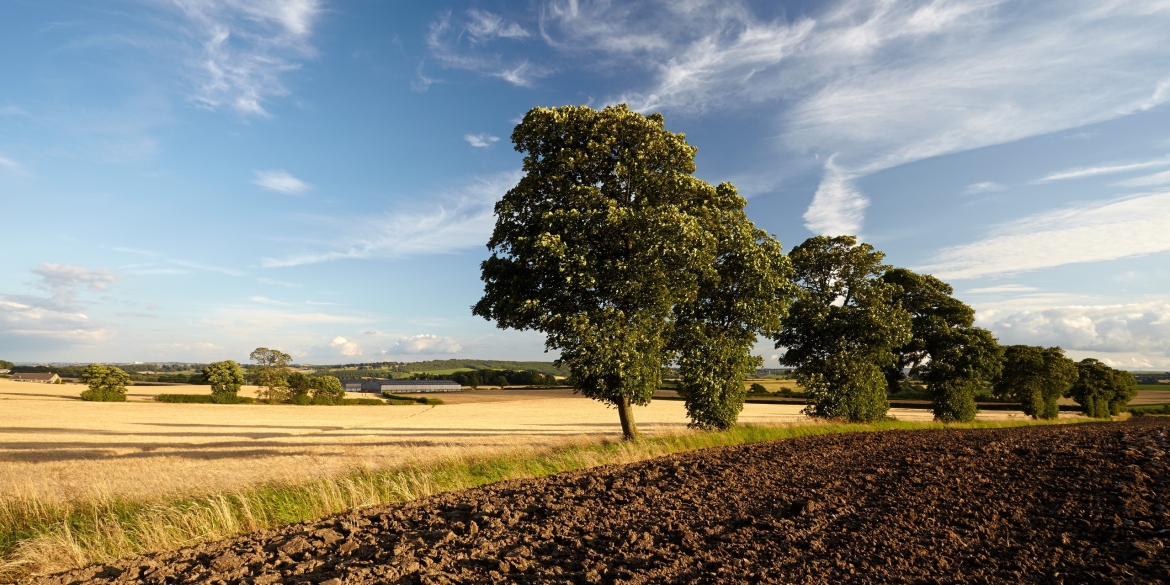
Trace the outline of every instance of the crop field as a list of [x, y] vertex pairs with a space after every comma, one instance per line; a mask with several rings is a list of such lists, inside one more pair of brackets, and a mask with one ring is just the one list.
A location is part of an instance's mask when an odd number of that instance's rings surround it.
[[[208, 386], [131, 386], [126, 403], [91, 403], [78, 400], [81, 384], [47, 385], [0, 381], [0, 495], [49, 501], [73, 500], [107, 496], [150, 497], [215, 493], [273, 481], [298, 481], [361, 469], [386, 469], [444, 458], [474, 456], [519, 449], [544, 449], [571, 443], [608, 441], [620, 436], [615, 410], [566, 390], [484, 390], [442, 395], [444, 406], [343, 406], [164, 404], [151, 401], [158, 393], [208, 393]], [[681, 401], [658, 400], [635, 411], [639, 426], [647, 435], [686, 432], [687, 419]], [[796, 404], [747, 404], [740, 421], [758, 425], [806, 423]], [[890, 415], [904, 421], [929, 421], [930, 412], [918, 409], [892, 409]], [[1017, 411], [981, 412], [981, 420], [1023, 418]], [[255, 388], [245, 387], [241, 395], [255, 396]]]

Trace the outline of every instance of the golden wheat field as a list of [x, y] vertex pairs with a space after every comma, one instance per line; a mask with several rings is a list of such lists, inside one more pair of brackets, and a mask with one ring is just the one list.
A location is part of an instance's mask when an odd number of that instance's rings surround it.
[[[81, 384], [48, 385], [0, 381], [0, 495], [56, 501], [122, 496], [141, 498], [218, 493], [271, 481], [298, 481], [361, 469], [387, 469], [446, 458], [483, 455], [506, 450], [550, 448], [567, 443], [596, 442], [620, 436], [616, 411], [566, 390], [482, 390], [443, 395], [444, 406], [331, 406], [175, 404], [153, 402], [156, 393], [207, 393], [208, 386], [130, 387], [127, 403], [94, 403], [80, 401]], [[636, 420], [645, 434], [685, 432], [687, 420], [681, 401], [657, 400], [636, 410]], [[755, 424], [805, 423], [800, 405], [747, 404], [740, 421]], [[931, 420], [927, 410], [893, 408], [891, 415], [906, 422]], [[1022, 418], [1019, 412], [981, 412], [980, 419]], [[245, 388], [242, 395], [254, 395], [255, 388]]]

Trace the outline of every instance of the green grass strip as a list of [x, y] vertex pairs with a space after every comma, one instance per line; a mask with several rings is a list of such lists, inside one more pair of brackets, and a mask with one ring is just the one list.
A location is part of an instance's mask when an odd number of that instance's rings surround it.
[[472, 488], [511, 479], [534, 478], [610, 464], [624, 464], [692, 450], [828, 434], [899, 430], [908, 431], [939, 429], [1000, 428], [1056, 423], [1040, 421], [981, 421], [963, 424], [921, 423], [886, 421], [868, 424], [821, 423], [784, 426], [741, 425], [723, 432], [688, 432], [644, 439], [636, 442], [610, 441], [538, 450], [519, 450], [475, 458], [448, 458], [429, 465], [385, 470], [356, 470], [347, 474], [300, 483], [272, 483], [234, 492], [200, 497], [143, 501], [115, 497], [61, 504], [24, 500], [0, 500], [0, 579], [14, 579], [33, 573], [51, 572], [148, 553], [169, 550], [253, 531], [323, 518], [356, 508], [402, 502], [439, 493]]

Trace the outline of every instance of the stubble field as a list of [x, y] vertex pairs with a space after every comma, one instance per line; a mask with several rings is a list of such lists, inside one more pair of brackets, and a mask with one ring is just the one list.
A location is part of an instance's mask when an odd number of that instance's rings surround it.
[[[153, 498], [221, 493], [269, 482], [297, 482], [362, 470], [398, 468], [444, 459], [476, 457], [505, 452], [546, 450], [571, 444], [594, 444], [620, 437], [615, 410], [566, 390], [485, 390], [440, 395], [446, 404], [438, 406], [345, 406], [166, 404], [151, 401], [157, 393], [207, 393], [207, 386], [133, 386], [127, 403], [88, 403], [76, 399], [84, 386], [31, 384], [0, 380], [0, 493], [4, 499], [32, 499], [47, 502], [116, 497]], [[639, 427], [650, 436], [688, 432], [683, 402], [658, 400], [635, 411]], [[798, 404], [747, 404], [739, 420], [756, 425], [808, 424]], [[930, 412], [919, 409], [892, 409], [890, 414], [902, 421], [930, 421]], [[978, 415], [981, 420], [1023, 419], [1021, 412], [991, 411]], [[245, 388], [242, 395], [254, 395], [256, 388]]]

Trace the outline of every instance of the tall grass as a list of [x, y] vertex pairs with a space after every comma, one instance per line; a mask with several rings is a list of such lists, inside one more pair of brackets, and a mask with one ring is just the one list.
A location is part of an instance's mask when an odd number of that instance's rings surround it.
[[683, 432], [632, 442], [579, 443], [545, 450], [511, 450], [490, 456], [469, 457], [454, 455], [433, 463], [389, 470], [354, 469], [350, 473], [299, 483], [274, 483], [212, 496], [145, 501], [109, 496], [67, 503], [49, 503], [30, 496], [0, 499], [0, 579], [13, 580], [30, 574], [54, 572], [146, 553], [164, 551], [259, 530], [326, 517], [352, 509], [382, 504], [403, 502], [443, 492], [465, 489], [510, 479], [539, 477], [603, 465], [629, 463], [689, 450], [814, 435], [870, 431], [954, 428], [997, 428], [1049, 423], [1025, 421], [952, 424], [889, 421], [870, 424], [803, 424], [787, 426], [739, 426], [724, 432]]

